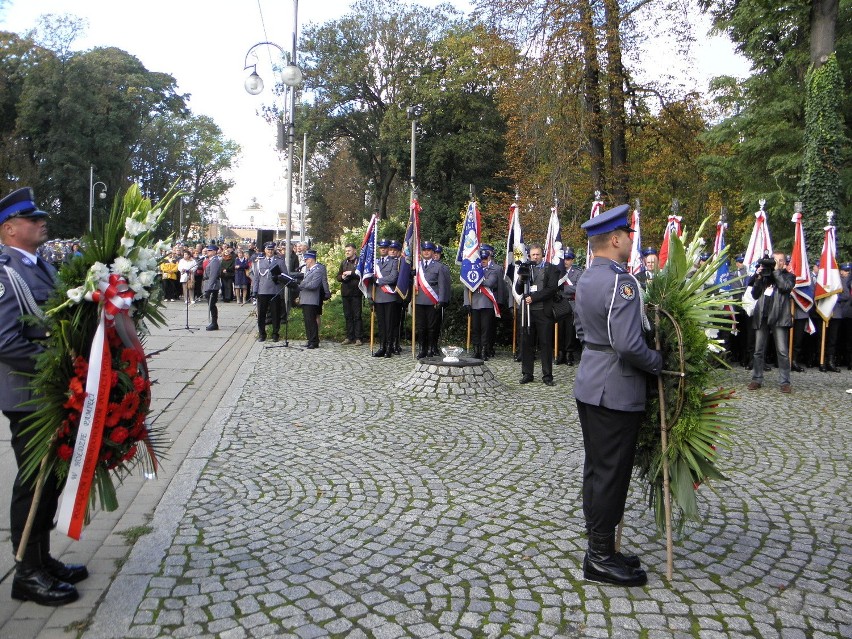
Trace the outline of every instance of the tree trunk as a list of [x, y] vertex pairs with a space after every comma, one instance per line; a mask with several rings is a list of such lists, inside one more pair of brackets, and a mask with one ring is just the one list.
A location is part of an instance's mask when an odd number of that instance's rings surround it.
[[835, 50], [835, 28], [838, 15], [838, 0], [812, 0], [810, 18], [811, 26], [810, 39], [811, 37], [810, 60], [814, 68], [818, 68], [826, 62], [827, 58]]
[[595, 31], [592, 18], [592, 11], [588, 0], [581, 0], [580, 5], [582, 46], [584, 50], [584, 80], [583, 105], [588, 123], [588, 148], [590, 156], [590, 172], [592, 183], [595, 189], [606, 190], [604, 171], [604, 150], [601, 114], [600, 81], [600, 66], [598, 58]]
[[625, 73], [622, 61], [619, 27], [621, 22], [618, 0], [605, 0], [606, 38], [606, 46], [608, 62], [608, 99], [610, 122], [610, 151], [611, 183], [610, 194], [614, 203], [626, 203], [628, 199], [627, 182], [626, 114], [625, 109], [624, 78]]

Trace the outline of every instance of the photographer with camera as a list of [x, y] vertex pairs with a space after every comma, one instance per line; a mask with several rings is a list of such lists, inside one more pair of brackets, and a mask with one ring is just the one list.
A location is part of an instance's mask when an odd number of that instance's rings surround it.
[[283, 303], [282, 292], [285, 282], [281, 274], [287, 274], [287, 265], [284, 257], [277, 254], [275, 242], [267, 242], [264, 246], [264, 255], [254, 261], [252, 268], [252, 293], [257, 300], [257, 307], [258, 341], [263, 343], [266, 339], [266, 322], [268, 313], [271, 309], [272, 329], [272, 340], [276, 342], [280, 339], [280, 328]]
[[559, 273], [555, 266], [543, 261], [543, 247], [539, 244], [531, 244], [529, 251], [530, 262], [518, 264], [518, 276], [515, 291], [522, 295], [521, 304], [522, 327], [521, 336], [522, 384], [531, 383], [534, 378], [534, 357], [536, 345], [538, 346], [544, 385], [554, 386], [552, 373], [554, 321], [552, 314], [552, 301], [558, 290]]
[[755, 335], [755, 347], [752, 371], [752, 380], [748, 386], [748, 390], [757, 390], [763, 386], [765, 351], [770, 332], [773, 336], [778, 362], [781, 393], [792, 393], [792, 387], [790, 382], [789, 331], [793, 324], [790, 294], [795, 285], [795, 276], [786, 269], [786, 255], [780, 251], [774, 251], [771, 258], [767, 252], [759, 262], [758, 268], [747, 284], [751, 287], [751, 295], [756, 302], [751, 320]]

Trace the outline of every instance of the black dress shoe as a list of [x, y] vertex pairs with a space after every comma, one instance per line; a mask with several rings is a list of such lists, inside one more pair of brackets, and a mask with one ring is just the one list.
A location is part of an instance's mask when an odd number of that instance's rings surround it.
[[804, 368], [798, 365], [798, 364], [795, 364], [791, 365], [791, 371], [796, 372], [804, 372]]
[[317, 349], [319, 345], [311, 343], [313, 344], [309, 344], [304, 348], [309, 349]]
[[533, 376], [529, 375], [523, 375], [519, 382], [521, 384], [525, 384], [530, 383], [534, 380]]
[[265, 342], [266, 340], [266, 336], [265, 334], [263, 335], [259, 335], [257, 339], [258, 342]]
[[86, 579], [89, 575], [87, 568], [83, 565], [71, 564], [65, 564], [55, 558], [48, 556], [44, 563], [44, 568], [51, 576], [60, 581], [70, 584], [75, 584]]
[[391, 349], [387, 349], [384, 356], [386, 358], [392, 358], [393, 354]]
[[16, 571], [12, 584], [11, 595], [13, 599], [24, 601], [31, 601], [39, 605], [58, 606], [70, 603], [77, 600], [79, 595], [75, 587], [68, 583], [58, 580], [48, 573], [46, 569], [41, 567], [36, 568], [19, 566]]
[[272, 337], [272, 341], [274, 342], [278, 342], [280, 338], [279, 334], [273, 334]]
[[555, 383], [553, 379], [551, 378], [547, 378], [549, 379], [544, 379], [543, 382], [546, 386], [555, 386]]
[[416, 358], [419, 359], [423, 359], [427, 357], [428, 356], [426, 351], [421, 351], [417, 354]]
[[555, 365], [559, 365], [566, 364], [567, 360], [566, 356], [564, 352], [560, 352], [554, 363]]
[[211, 323], [211, 324], [207, 326], [205, 330], [210, 331], [219, 330], [218, 324], [216, 323]]
[[373, 353], [373, 357], [384, 357], [386, 354], [386, 349], [382, 348]]

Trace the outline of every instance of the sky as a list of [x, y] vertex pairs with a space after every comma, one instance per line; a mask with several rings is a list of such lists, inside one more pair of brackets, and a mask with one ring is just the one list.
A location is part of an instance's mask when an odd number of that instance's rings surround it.
[[[39, 15], [71, 13], [88, 21], [87, 32], [72, 45], [75, 50], [84, 50], [99, 46], [115, 46], [135, 55], [148, 70], [168, 73], [176, 79], [180, 93], [190, 93], [189, 105], [193, 113], [212, 117], [227, 137], [236, 141], [243, 149], [239, 163], [232, 176], [237, 184], [229, 193], [226, 214], [233, 224], [248, 224], [248, 214], [245, 210], [254, 198], [273, 216], [284, 208], [283, 158], [275, 150], [275, 129], [257, 114], [261, 106], [274, 100], [269, 88], [273, 81], [271, 68], [258, 64], [258, 73], [264, 78], [267, 88], [258, 96], [249, 95], [242, 86], [248, 74], [243, 68], [248, 50], [256, 43], [269, 40], [289, 51], [291, 47], [295, 3], [281, 0], [260, 0], [237, 2], [212, 2], [208, 0], [147, 0], [143, 3], [111, 0], [8, 0], [0, 16], [0, 29], [21, 33], [34, 27]], [[733, 53], [730, 43], [722, 38], [702, 38], [694, 60], [683, 59], [674, 64], [670, 55], [656, 56], [670, 49], [667, 43], [651, 43], [646, 54], [649, 61], [647, 72], [653, 74], [656, 68], [677, 72], [677, 66], [692, 71], [690, 81], [704, 90], [707, 78], [724, 73], [742, 76], [747, 73], [748, 66]], [[307, 23], [322, 23], [348, 13], [350, 0], [304, 0], [298, 4], [298, 23], [300, 32]], [[471, 9], [468, 1], [457, 0], [452, 3], [464, 11]], [[419, 0], [418, 4], [432, 6], [439, 4], [439, 0]]]

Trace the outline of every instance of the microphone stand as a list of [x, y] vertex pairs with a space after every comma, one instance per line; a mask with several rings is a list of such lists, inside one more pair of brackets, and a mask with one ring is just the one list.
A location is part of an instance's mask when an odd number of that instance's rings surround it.
[[169, 331], [180, 330], [185, 330], [191, 332], [193, 332], [200, 329], [193, 327], [189, 327], [189, 308], [190, 304], [189, 297], [188, 293], [184, 295], [185, 299], [185, 315], [186, 313], [185, 325], [184, 327], [170, 328]]

